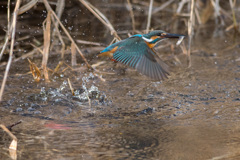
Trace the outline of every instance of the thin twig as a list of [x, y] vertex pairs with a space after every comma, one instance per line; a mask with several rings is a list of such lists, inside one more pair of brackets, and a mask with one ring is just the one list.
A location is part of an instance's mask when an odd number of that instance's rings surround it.
[[35, 52], [36, 54], [36, 50], [38, 50], [34, 48], [34, 49], [27, 53], [18, 58], [14, 59], [13, 62], [17, 62], [18, 61], [26, 58], [33, 55]]
[[154, 0], [150, 0], [149, 8], [148, 17], [147, 25], [146, 29], [146, 33], [150, 32], [149, 31], [150, 26], [151, 22], [152, 13], [153, 1]]
[[57, 65], [52, 74], [52, 75], [56, 73], [60, 70], [61, 66], [65, 63], [63, 61], [59, 61], [58, 65]]
[[18, 15], [20, 15], [31, 9], [31, 8], [35, 6], [38, 1], [39, 0], [32, 0], [26, 4], [19, 9]]
[[7, 13], [8, 27], [8, 31], [6, 35], [5, 41], [0, 54], [0, 62], [3, 55], [3, 53], [5, 50], [7, 45], [10, 38], [11, 32], [10, 16], [10, 0], [8, 0], [8, 8]]
[[0, 55], [0, 62], [2, 57], [2, 56], [7, 46], [9, 39], [10, 35], [9, 37], [8, 32], [4, 43], [2, 47], [2, 49]]
[[68, 83], [72, 94], [74, 97], [75, 93], [74, 95], [74, 90], [71, 83], [70, 79], [68, 77]]
[[[51, 48], [58, 44], [59, 42], [60, 39], [60, 41], [62, 46], [61, 51], [61, 58], [63, 61], [65, 52], [65, 46], [66, 46], [61, 35], [61, 34], [59, 30], [59, 22], [54, 20], [54, 19], [53, 15], [51, 18], [52, 18], [53, 23], [55, 27], [53, 30], [52, 35], [53, 40], [52, 43]], [[56, 14], [59, 20], [60, 19], [61, 19], [63, 11], [64, 11], [65, 5], [65, 0], [58, 0], [56, 6]], [[59, 39], [59, 40], [56, 37], [57, 34]]]
[[23, 122], [21, 120], [11, 125], [7, 126], [7, 128], [11, 131], [13, 127]]
[[[56, 10], [57, 16], [60, 20], [65, 7], [65, 0], [59, 0], [57, 1]], [[56, 28], [60, 27], [59, 26], [59, 25], [58, 21], [55, 22]]]
[[229, 0], [230, 5], [232, 12], [233, 21], [234, 27], [236, 31], [238, 30], [237, 27], [237, 22], [234, 8], [236, 1], [237, 0], [234, 0], [234, 2], [231, 0]]
[[221, 21], [221, 25], [224, 26], [225, 24], [224, 20], [223, 19], [220, 14], [221, 8], [219, 4], [219, 0], [215, 0], [215, 3], [214, 0], [211, 0], [211, 2], [214, 8], [215, 12], [214, 14], [215, 18], [215, 23], [218, 24], [218, 17], [219, 17]]
[[15, 8], [13, 13], [12, 28], [13, 28], [11, 38], [11, 44], [9, 56], [8, 63], [6, 67], [6, 68], [4, 76], [1, 87], [0, 94], [0, 102], [2, 99], [2, 97], [5, 86], [7, 79], [11, 64], [13, 56], [13, 51], [15, 39], [16, 26], [17, 16], [18, 10], [20, 6], [21, 0], [17, 0]]
[[161, 6], [157, 8], [152, 11], [152, 14], [155, 14], [164, 9], [169, 5], [175, 1], [176, 0], [169, 0], [167, 1], [161, 5]]
[[43, 50], [40, 48], [43, 48], [43, 45], [38, 47], [35, 45], [31, 43], [29, 44], [37, 50], [43, 55]]
[[[8, 0], [8, 8], [7, 13], [8, 27], [8, 32], [10, 32], [10, 26], [11, 28], [10, 21], [10, 0]], [[10, 33], [7, 34], [10, 35]]]
[[184, 40], [180, 46], [181, 50], [182, 50], [183, 54], [187, 55], [188, 53], [188, 49], [187, 51], [186, 47]]
[[77, 64], [76, 52], [76, 48], [74, 44], [72, 42], [71, 45], [71, 62], [72, 66], [76, 66]]
[[80, 44], [93, 45], [98, 46], [102, 46], [103, 44], [96, 42], [87, 41], [83, 40], [76, 40], [76, 42]]
[[196, 16], [199, 24], [202, 24], [201, 18], [199, 12], [197, 8], [195, 6], [195, 10], [194, 8]]
[[190, 18], [188, 22], [188, 33], [189, 37], [188, 46], [188, 55], [187, 53], [188, 57], [188, 67], [191, 67], [192, 64], [191, 59], [191, 47], [193, 32], [193, 27], [194, 23], [193, 20], [194, 16], [194, 12], [195, 0], [191, 0], [191, 5]]
[[89, 94], [87, 94], [88, 101], [89, 103], [89, 107], [91, 107], [91, 100], [89, 96]]
[[179, 14], [180, 14], [183, 7], [186, 3], [190, 1], [191, 0], [181, 0], [183, 1], [179, 2], [178, 9], [177, 7], [176, 13]]
[[97, 77], [102, 81], [104, 82], [107, 81], [103, 78], [102, 77], [102, 76], [97, 74], [93, 72], [93, 75]]
[[132, 4], [131, 4], [130, 0], [127, 0], [128, 6], [129, 6], [130, 14], [132, 20], [132, 24], [133, 32], [132, 32], [134, 35], [135, 31], [135, 20], [133, 10]]
[[[54, 20], [54, 18], [51, 14], [51, 18], [55, 28], [54, 32], [55, 30], [55, 35], [57, 33], [59, 39], [62, 45], [61, 52], [61, 58], [64, 59], [65, 47], [66, 46], [62, 36], [60, 32], [58, 26], [59, 28], [59, 23], [56, 23]], [[54, 36], [54, 33], [53, 34]]]

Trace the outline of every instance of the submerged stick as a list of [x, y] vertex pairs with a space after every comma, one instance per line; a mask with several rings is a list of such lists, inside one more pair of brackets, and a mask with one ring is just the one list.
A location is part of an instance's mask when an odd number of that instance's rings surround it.
[[0, 94], [0, 102], [2, 99], [2, 97], [5, 86], [7, 79], [7, 78], [10, 68], [13, 56], [13, 51], [15, 39], [16, 25], [17, 21], [16, 23], [17, 20], [18, 10], [20, 6], [21, 0], [17, 0], [15, 8], [13, 13], [12, 28], [11, 43], [9, 56], [8, 63], [6, 67], [5, 73], [4, 76], [1, 87]]
[[21, 120], [11, 125], [7, 126], [7, 128], [11, 131], [13, 127], [23, 122]]

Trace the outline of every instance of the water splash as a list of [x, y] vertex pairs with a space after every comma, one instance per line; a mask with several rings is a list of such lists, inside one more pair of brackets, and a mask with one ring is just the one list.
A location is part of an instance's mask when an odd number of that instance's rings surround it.
[[42, 87], [40, 92], [40, 96], [43, 101], [47, 101], [48, 97], [46, 92], [45, 87]]
[[88, 74], [90, 75], [82, 77], [82, 87], [84, 91], [85, 92], [80, 93], [79, 91], [75, 91], [75, 97], [82, 101], [88, 101], [89, 99], [98, 98], [99, 96], [100, 91], [99, 90], [97, 86], [96, 88], [96, 86], [92, 84], [90, 88], [88, 88], [88, 83], [90, 83], [90, 79], [93, 79], [94, 77], [95, 76], [91, 73]]

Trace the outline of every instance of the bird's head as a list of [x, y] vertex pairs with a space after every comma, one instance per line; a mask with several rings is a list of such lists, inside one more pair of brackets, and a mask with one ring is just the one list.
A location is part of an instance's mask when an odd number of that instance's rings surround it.
[[156, 30], [151, 32], [150, 32], [147, 34], [143, 34], [143, 37], [141, 38], [145, 39], [143, 40], [151, 44], [156, 44], [156, 43], [161, 41], [162, 40], [168, 38], [178, 38], [185, 37], [184, 35], [176, 34], [167, 33], [167, 32], [160, 30]]

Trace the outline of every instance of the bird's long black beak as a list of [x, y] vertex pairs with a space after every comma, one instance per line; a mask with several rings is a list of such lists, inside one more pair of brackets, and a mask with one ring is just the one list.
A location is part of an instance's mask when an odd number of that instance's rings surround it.
[[176, 38], [185, 37], [185, 35], [177, 34], [167, 33], [162, 37], [167, 38]]
[[164, 36], [164, 38], [178, 38], [178, 40], [176, 44], [176, 45], [180, 45], [182, 41], [185, 37], [185, 35], [177, 34], [166, 33]]

